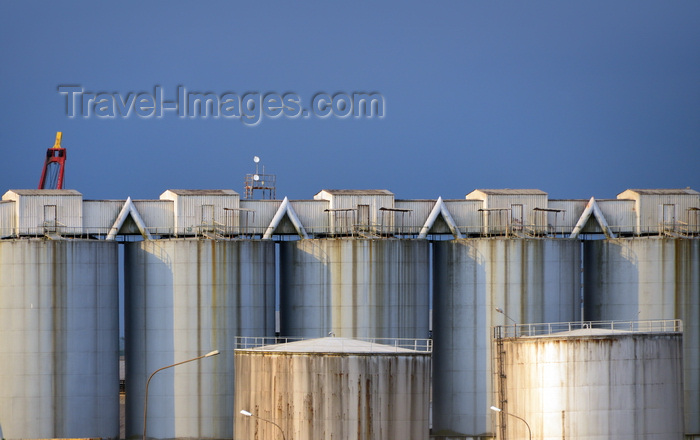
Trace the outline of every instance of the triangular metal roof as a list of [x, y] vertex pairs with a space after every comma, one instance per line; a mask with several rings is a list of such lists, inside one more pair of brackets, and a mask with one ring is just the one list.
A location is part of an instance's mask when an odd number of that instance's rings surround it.
[[615, 234], [610, 229], [607, 222], [594, 197], [592, 196], [580, 217], [569, 238], [577, 238], [592, 214], [593, 214], [595, 218], [601, 227], [606, 237], [611, 238], [615, 238]]
[[115, 240], [117, 235], [129, 216], [130, 216], [138, 228], [142, 236], [148, 240], [152, 239], [143, 220], [129, 196], [126, 201], [105, 240]]
[[455, 238], [460, 239], [463, 237], [446, 205], [441, 197], [439, 197], [436, 203], [421, 230], [417, 238], [421, 239], [425, 239], [438, 217], [441, 215]]
[[273, 218], [262, 238], [265, 239], [271, 239], [276, 229], [286, 215], [292, 223], [295, 229], [301, 238], [308, 239], [309, 237], [287, 197], [285, 197]]

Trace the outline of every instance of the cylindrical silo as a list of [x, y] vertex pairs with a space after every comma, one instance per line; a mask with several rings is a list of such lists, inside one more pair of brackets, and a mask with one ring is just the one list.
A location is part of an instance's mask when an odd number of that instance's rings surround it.
[[688, 438], [700, 439], [700, 349], [700, 259], [700, 238], [681, 238], [637, 237], [629, 238], [589, 241], [584, 244], [584, 315], [586, 320], [682, 319], [684, 323], [684, 364], [685, 432]]
[[115, 439], [119, 438], [119, 307], [117, 243], [93, 240], [62, 240], [22, 239], [0, 242], [0, 438], [8, 439], [33, 438], [94, 438]]
[[509, 337], [500, 340], [501, 354], [495, 356], [501, 377], [502, 395], [491, 403], [502, 409], [499, 426], [499, 439], [528, 438], [528, 425], [534, 440], [556, 439], [579, 440], [605, 439], [626, 440], [683, 440], [682, 351], [682, 333], [672, 325], [667, 326], [667, 331], [646, 332], [644, 323], [639, 322], [639, 329], [631, 331], [595, 328], [580, 329], [531, 337]]
[[338, 239], [312, 239], [280, 243], [280, 310], [281, 334], [285, 336], [320, 337], [332, 333], [340, 337], [427, 338], [429, 322], [429, 243], [423, 240], [371, 239], [342, 238]]
[[518, 323], [573, 321], [580, 317], [580, 244], [577, 240], [559, 239], [480, 238], [433, 242], [433, 275], [434, 279], [433, 306], [434, 369], [433, 374], [433, 433], [456, 433], [477, 438], [492, 438], [495, 432], [495, 420], [488, 409], [492, 393], [491, 326]]
[[126, 437], [142, 436], [144, 426], [143, 413], [146, 380], [155, 370], [217, 350], [222, 353], [218, 356], [204, 359], [164, 370], [153, 377], [148, 389], [147, 437], [158, 439], [228, 439], [232, 438], [234, 381], [233, 356], [236, 336], [274, 335], [275, 287], [274, 242], [253, 240], [219, 241], [198, 239], [162, 239], [127, 244], [125, 253], [126, 401]]
[[[429, 408], [430, 352], [343, 338], [332, 337], [236, 350], [235, 358], [236, 368], [235, 439], [279, 440], [282, 430], [286, 439], [303, 440], [334, 439], [353, 440], [426, 440], [429, 434]], [[240, 414], [242, 409], [257, 417], [246, 417]], [[418, 346], [427, 347], [424, 340]]]

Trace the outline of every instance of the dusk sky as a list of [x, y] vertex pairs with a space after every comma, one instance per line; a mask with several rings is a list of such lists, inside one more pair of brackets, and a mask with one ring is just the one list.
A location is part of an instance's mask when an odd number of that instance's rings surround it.
[[[243, 194], [244, 175], [255, 171], [254, 156], [259, 156], [266, 172], [277, 175], [277, 198], [309, 199], [321, 189], [389, 189], [400, 199], [462, 198], [476, 188], [538, 188], [553, 198], [613, 198], [627, 188], [700, 188], [700, 1], [568, 1], [337, 2], [0, 2], [1, 69], [0, 134], [3, 156], [0, 166], [0, 190], [37, 188], [46, 149], [52, 146], [57, 131], [62, 131], [67, 154], [65, 187], [82, 192], [85, 199], [157, 199], [166, 189], [232, 189]], [[345, 115], [344, 98], [359, 94], [377, 98], [373, 114]], [[193, 114], [177, 100], [181, 92], [210, 96], [210, 114]], [[250, 119], [236, 105], [255, 104]], [[178, 109], [151, 108], [157, 100]]]

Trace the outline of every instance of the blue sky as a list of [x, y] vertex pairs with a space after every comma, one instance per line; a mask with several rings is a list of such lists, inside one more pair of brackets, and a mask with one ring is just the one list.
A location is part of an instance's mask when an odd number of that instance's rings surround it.
[[[477, 188], [539, 188], [554, 198], [612, 198], [627, 188], [700, 188], [700, 1], [599, 1], [571, 2], [537, 1], [372, 2], [204, 2], [200, 3], [168, 2], [0, 2], [1, 60], [0, 140], [3, 156], [0, 167], [1, 190], [37, 187], [46, 148], [52, 146], [56, 131], [63, 131], [63, 146], [67, 148], [66, 187], [80, 190], [87, 199], [157, 198], [166, 189], [233, 189], [243, 194], [244, 174], [255, 171], [253, 156], [260, 156], [266, 172], [277, 174], [277, 195], [306, 200], [322, 189], [390, 189], [399, 198], [460, 198]], [[243, 95], [294, 94], [307, 110], [317, 94], [379, 93], [384, 100], [383, 117], [263, 117], [257, 125], [249, 125], [234, 117], [180, 117], [174, 112], [147, 118], [131, 113], [129, 117], [68, 116], [62, 84], [123, 99], [161, 87], [166, 100], [174, 101], [179, 85], [192, 92]]]

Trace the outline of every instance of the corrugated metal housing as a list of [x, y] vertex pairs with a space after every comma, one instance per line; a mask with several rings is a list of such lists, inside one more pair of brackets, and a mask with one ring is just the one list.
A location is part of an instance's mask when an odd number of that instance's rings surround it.
[[[238, 228], [238, 217], [236, 213], [239, 206], [240, 197], [238, 193], [232, 190], [227, 190], [167, 190], [160, 196], [160, 200], [170, 200], [174, 202], [173, 210], [174, 214], [174, 228], [176, 236], [187, 236], [198, 235], [207, 231], [220, 230], [224, 232]], [[230, 210], [231, 214], [226, 213]]]
[[691, 228], [690, 233], [700, 233], [699, 223], [700, 211], [700, 192], [687, 188], [685, 189], [629, 189], [619, 194], [616, 198], [634, 200], [637, 216], [636, 233], [641, 235], [650, 233], [654, 234], [665, 231], [674, 232], [681, 232], [685, 229]]
[[380, 208], [394, 209], [394, 194], [387, 190], [330, 190], [324, 189], [314, 196], [314, 200], [329, 200], [328, 212], [330, 233], [335, 234], [347, 235], [358, 231], [379, 232], [383, 221], [386, 227], [393, 227], [393, 216], [382, 215]]
[[82, 194], [75, 190], [61, 189], [44, 189], [40, 190], [8, 190], [1, 199], [15, 201], [15, 222], [18, 235], [43, 235], [47, 233], [82, 234], [82, 209], [83, 203]]
[[262, 235], [270, 224], [275, 215], [282, 203], [282, 200], [244, 200], [240, 200], [240, 206], [242, 210], [240, 213], [240, 222], [241, 228], [247, 230], [249, 234]]
[[477, 189], [466, 195], [466, 200], [482, 200], [484, 234], [488, 235], [495, 234], [504, 234], [508, 232], [524, 232], [529, 228], [540, 228], [545, 225], [537, 223], [538, 219], [534, 212], [534, 208], [548, 209], [548, 200], [547, 193], [536, 189]]
[[174, 202], [169, 200], [134, 200], [133, 203], [144, 222], [148, 230], [151, 234], [162, 235], [173, 235], [175, 229]]
[[125, 202], [124, 200], [85, 200], [83, 203], [83, 222], [84, 232], [89, 233], [94, 233], [107, 234], [114, 223]]
[[15, 230], [16, 226], [15, 224], [16, 216], [15, 214], [16, 210], [15, 204], [16, 202], [8, 200], [6, 201], [2, 200], [4, 201], [0, 201], [0, 238], [4, 238], [14, 236], [16, 232]]

